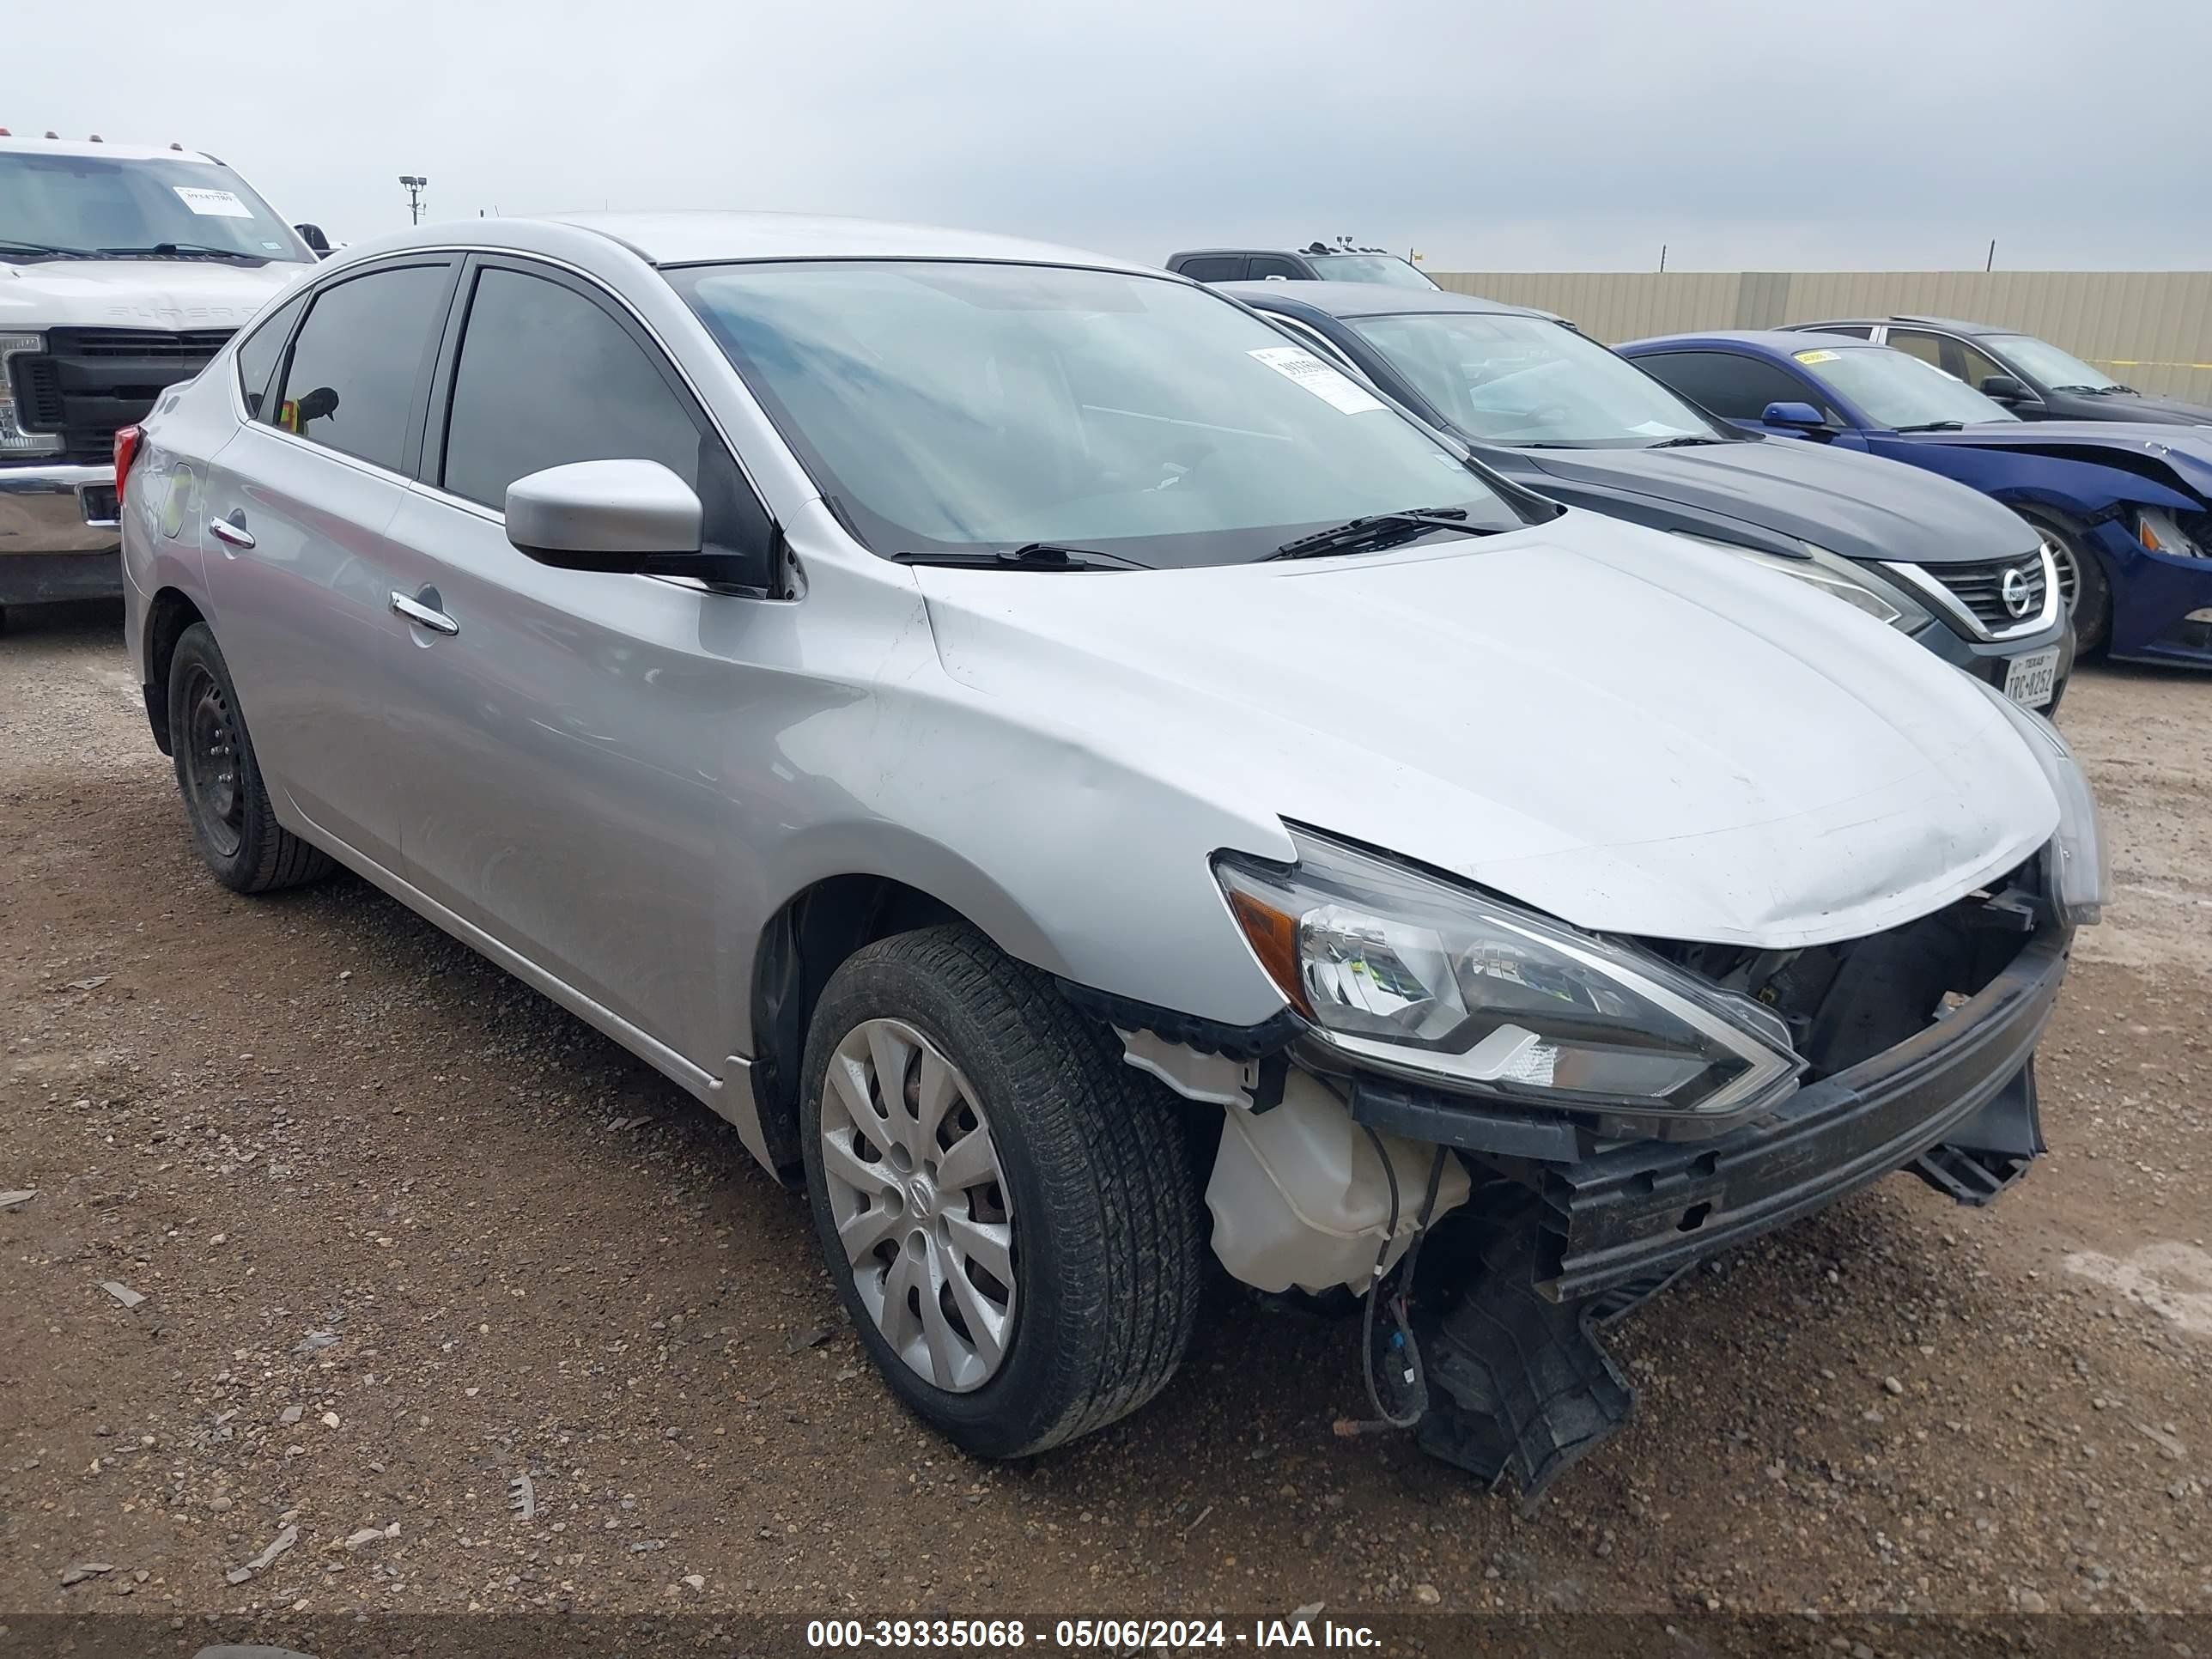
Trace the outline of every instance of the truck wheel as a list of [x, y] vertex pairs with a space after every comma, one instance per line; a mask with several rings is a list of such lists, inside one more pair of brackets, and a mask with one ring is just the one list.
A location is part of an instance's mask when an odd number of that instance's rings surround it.
[[205, 623], [186, 628], [173, 650], [168, 681], [169, 722], [177, 778], [199, 852], [216, 878], [236, 892], [257, 894], [301, 884], [326, 875], [333, 866], [328, 855], [281, 827], [274, 815], [226, 662]]
[[861, 1340], [900, 1398], [925, 1421], [973, 1455], [997, 1458], [1036, 1452], [1107, 1425], [1146, 1403], [1167, 1382], [1188, 1346], [1205, 1280], [1201, 1200], [1186, 1156], [1178, 1103], [1123, 1061], [1109, 1033], [1078, 1016], [1045, 976], [1008, 958], [969, 927], [947, 925], [898, 935], [863, 948], [832, 975], [812, 1018], [805, 1064], [801, 1130], [808, 1190], [824, 1255]]
[[2077, 532], [2051, 517], [2023, 510], [2019, 514], [2046, 537], [2054, 549], [2061, 590], [2073, 619], [2077, 653], [2086, 658], [2099, 653], [2106, 645], [2110, 631], [2111, 607], [2109, 586], [2098, 556]]

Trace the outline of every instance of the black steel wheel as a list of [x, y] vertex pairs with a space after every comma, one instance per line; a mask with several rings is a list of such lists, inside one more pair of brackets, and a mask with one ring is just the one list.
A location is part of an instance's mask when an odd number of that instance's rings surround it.
[[315, 880], [332, 869], [328, 855], [280, 825], [258, 766], [234, 683], [210, 629], [202, 622], [184, 630], [172, 656], [167, 689], [176, 776], [197, 845], [210, 870], [227, 886], [243, 894], [266, 892]]

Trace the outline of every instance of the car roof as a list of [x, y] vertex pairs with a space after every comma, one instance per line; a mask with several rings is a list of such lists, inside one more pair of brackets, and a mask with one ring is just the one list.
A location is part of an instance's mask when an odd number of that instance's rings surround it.
[[1392, 285], [1331, 281], [1281, 279], [1214, 283], [1215, 290], [1253, 303], [1274, 299], [1294, 301], [1336, 318], [1445, 313], [1463, 313], [1516, 315], [1558, 321], [1556, 313], [1442, 289], [1429, 291]]
[[[1959, 334], [1972, 336], [2010, 334], [2020, 331], [2006, 327], [1921, 313], [1891, 313], [1886, 315], [1829, 319], [1828, 324], [1847, 323], [1856, 325], [1903, 324], [1924, 325]], [[1824, 325], [1814, 323], [1790, 325], [1795, 331], [1816, 331]]]
[[[1054, 264], [1121, 270], [1164, 276], [1157, 268], [1056, 245], [986, 233], [914, 224], [811, 214], [703, 210], [545, 215], [540, 222], [582, 228], [619, 242], [656, 266], [731, 261], [905, 258]], [[444, 242], [471, 240], [464, 232], [478, 229], [494, 241], [520, 222], [510, 220], [475, 220], [420, 228], [426, 239]]]
[[200, 152], [167, 146], [155, 147], [100, 142], [48, 139], [22, 135], [0, 138], [0, 153], [17, 152], [131, 161], [163, 160], [222, 166], [215, 157]]
[[1620, 350], [1654, 346], [1685, 347], [1722, 344], [1747, 344], [1780, 355], [1807, 349], [1808, 341], [1844, 348], [1874, 350], [1890, 349], [1853, 336], [1824, 336], [1814, 331], [1770, 330], [1719, 330], [1652, 337], [1625, 343]]

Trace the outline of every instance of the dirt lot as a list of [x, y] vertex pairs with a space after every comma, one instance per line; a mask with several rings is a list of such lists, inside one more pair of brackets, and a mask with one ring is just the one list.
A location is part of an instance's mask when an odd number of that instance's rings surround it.
[[[1965, 1212], [1900, 1179], [1680, 1284], [1614, 1339], [1643, 1398], [1637, 1422], [1527, 1518], [1397, 1441], [1333, 1439], [1331, 1419], [1364, 1412], [1343, 1328], [1226, 1298], [1175, 1387], [1138, 1419], [1059, 1455], [1009, 1468], [974, 1465], [915, 1427], [863, 1366], [795, 1198], [754, 1169], [729, 1129], [593, 1032], [350, 878], [270, 902], [226, 895], [194, 860], [167, 766], [151, 747], [112, 611], [22, 616], [0, 652], [0, 1186], [37, 1192], [0, 1220], [0, 1609], [431, 1611], [518, 1607], [836, 1613], [1474, 1609], [2212, 1610], [2212, 680], [2093, 671], [2071, 690], [2063, 723], [2090, 762], [2116, 843], [2120, 904], [2084, 944], [2042, 1062], [2050, 1158], [1994, 1210]], [[536, 1518], [510, 1510], [509, 1480], [528, 1474]], [[246, 1577], [235, 1574], [295, 1529], [296, 1543]]]

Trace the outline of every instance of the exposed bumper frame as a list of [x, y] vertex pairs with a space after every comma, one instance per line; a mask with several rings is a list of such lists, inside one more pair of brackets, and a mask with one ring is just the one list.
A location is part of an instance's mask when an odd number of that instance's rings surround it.
[[[1610, 1148], [1571, 1164], [1526, 1170], [1544, 1203], [1536, 1288], [1553, 1300], [1571, 1300], [1675, 1272], [1703, 1257], [1794, 1221], [1954, 1143], [2015, 1160], [2020, 1168], [2040, 1150], [2031, 1059], [2063, 981], [2070, 932], [2048, 923], [1991, 983], [1948, 1017], [1897, 1047], [1798, 1092], [1770, 1115], [1711, 1142], [1671, 1145], [1642, 1143]], [[1972, 1201], [1984, 1201], [2012, 1177], [2007, 1175]], [[1964, 1197], [1931, 1171], [1927, 1178]]]

